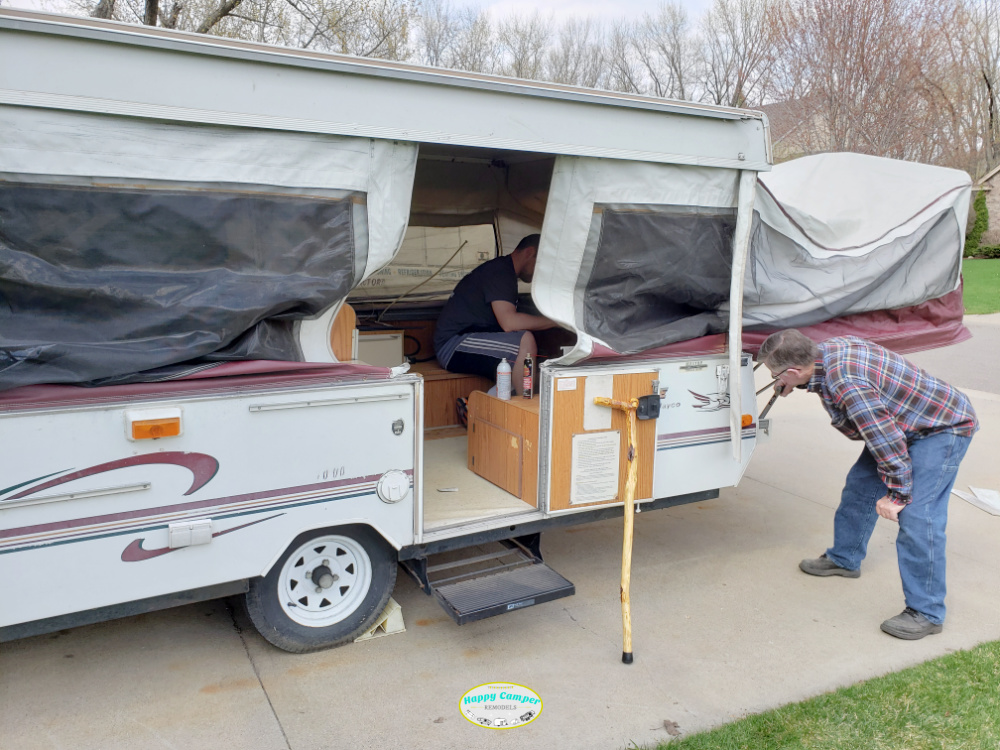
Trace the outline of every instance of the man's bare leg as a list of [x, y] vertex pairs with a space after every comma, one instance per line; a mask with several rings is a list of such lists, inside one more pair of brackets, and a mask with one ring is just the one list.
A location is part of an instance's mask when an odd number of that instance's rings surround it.
[[524, 366], [524, 361], [527, 354], [530, 354], [533, 361], [537, 361], [537, 343], [533, 333], [529, 331], [525, 331], [522, 336], [516, 361], [512, 369], [512, 393], [515, 395], [521, 395], [523, 390]]

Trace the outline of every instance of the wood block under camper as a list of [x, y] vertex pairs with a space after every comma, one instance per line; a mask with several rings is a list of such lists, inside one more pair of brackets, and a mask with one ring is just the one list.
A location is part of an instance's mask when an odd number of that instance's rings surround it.
[[469, 396], [468, 453], [469, 469], [529, 504], [537, 507], [537, 491], [539, 412], [540, 398], [529, 399], [516, 396], [505, 402], [477, 390]]

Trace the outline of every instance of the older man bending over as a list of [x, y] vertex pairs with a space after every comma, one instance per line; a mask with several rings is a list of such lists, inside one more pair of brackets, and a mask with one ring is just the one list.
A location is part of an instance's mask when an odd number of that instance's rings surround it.
[[789, 329], [767, 337], [757, 358], [769, 368], [782, 397], [797, 388], [817, 393], [835, 428], [849, 438], [865, 444], [860, 456], [849, 472], [834, 519], [833, 545], [819, 558], [802, 560], [799, 568], [809, 575], [857, 578], [878, 517], [898, 524], [896, 547], [905, 605], [904, 612], [883, 622], [880, 629], [893, 636], [913, 641], [942, 631], [945, 614], [945, 534], [949, 496], [961, 462], [979, 422], [966, 395], [882, 347], [853, 336], [834, 338], [816, 344], [797, 330]]

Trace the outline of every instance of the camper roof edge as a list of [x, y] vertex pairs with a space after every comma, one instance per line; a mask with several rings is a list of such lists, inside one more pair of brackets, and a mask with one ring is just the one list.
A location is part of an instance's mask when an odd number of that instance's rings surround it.
[[[517, 93], [601, 102], [619, 106], [626, 106], [725, 119], [762, 119], [765, 115], [759, 111], [652, 97], [492, 75], [392, 61], [287, 47], [121, 22], [0, 7], [0, 27], [28, 31], [38, 31], [37, 24], [46, 24], [46, 32], [95, 38], [111, 33], [121, 41], [137, 44], [156, 45], [157, 41], [179, 49], [192, 45], [204, 46], [219, 55], [227, 51], [286, 57], [289, 64], [307, 66], [311, 63], [323, 63], [327, 69], [377, 76], [391, 76], [447, 85], [490, 88], [513, 91]], [[122, 40], [123, 35], [132, 39]]]
[[483, 89], [536, 96], [730, 120], [759, 120], [767, 124], [764, 112], [593, 89], [411, 64], [264, 44], [181, 31], [95, 19], [0, 7], [0, 29], [53, 34], [98, 40], [113, 39], [119, 43], [192, 51], [195, 46], [200, 53], [249, 59], [265, 59], [301, 67], [313, 67], [362, 75], [397, 78], [441, 85]]
[[176, 107], [88, 97], [13, 91], [0, 88], [0, 104], [163, 120], [300, 132], [320, 133], [335, 135], [359, 135], [379, 139], [511, 150], [677, 164], [702, 167], [734, 168], [753, 171], [770, 171], [770, 162], [756, 160], [738, 161], [732, 159], [632, 149], [605, 148], [575, 144], [564, 146], [543, 141], [507, 140], [494, 137], [477, 137], [467, 134], [460, 138], [450, 139], [441, 133], [408, 130], [405, 136], [392, 127], [381, 128], [369, 126], [352, 130], [339, 123], [333, 124], [320, 121]]

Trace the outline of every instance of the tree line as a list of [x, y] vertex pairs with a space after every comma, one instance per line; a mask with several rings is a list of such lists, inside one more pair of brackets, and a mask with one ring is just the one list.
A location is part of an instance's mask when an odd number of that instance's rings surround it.
[[667, 0], [640, 18], [603, 22], [593, 17], [556, 18], [541, 12], [496, 17], [475, 7], [446, 0], [66, 0], [77, 13], [268, 43], [409, 62], [473, 72], [736, 107], [765, 108], [775, 126], [772, 133], [779, 158], [828, 151], [850, 151], [956, 167], [978, 177], [1000, 163], [1000, 0], [715, 0], [701, 16], [692, 16], [678, 0]]

